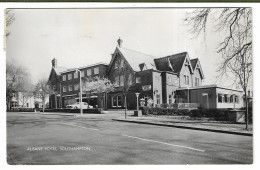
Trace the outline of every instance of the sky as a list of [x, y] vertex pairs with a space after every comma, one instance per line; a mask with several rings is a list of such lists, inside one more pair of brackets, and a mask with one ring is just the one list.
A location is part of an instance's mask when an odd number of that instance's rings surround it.
[[7, 60], [11, 59], [28, 68], [34, 84], [39, 79], [43, 77], [48, 78], [52, 67], [51, 60], [56, 57], [59, 66], [69, 68], [79, 67], [89, 65], [100, 62], [109, 63], [111, 58], [111, 53], [113, 53], [117, 45], [117, 41], [119, 37], [123, 40], [124, 47], [157, 57], [161, 57], [187, 51], [191, 59], [195, 58], [199, 58], [205, 77], [204, 85], [213, 84], [217, 84], [227, 87], [232, 83], [227, 80], [226, 82], [216, 82], [216, 71], [220, 56], [216, 53], [216, 49], [220, 40], [221, 35], [213, 31], [214, 24], [209, 25], [209, 31], [206, 37], [202, 36], [196, 38], [189, 32], [189, 27], [184, 21], [185, 16], [188, 11], [187, 9], [169, 8], [158, 8], [154, 9], [16, 9], [12, 11], [15, 15], [15, 20], [8, 28], [10, 34], [6, 41], [6, 54]]

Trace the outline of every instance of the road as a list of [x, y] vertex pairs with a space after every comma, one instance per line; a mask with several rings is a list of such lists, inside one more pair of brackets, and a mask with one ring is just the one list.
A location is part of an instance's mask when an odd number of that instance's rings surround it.
[[253, 149], [252, 145], [253, 137], [234, 135], [194, 130], [155, 126], [113, 121], [111, 118], [123, 116], [115, 113], [99, 115], [86, 115], [83, 117], [55, 115], [45, 115], [37, 113], [15, 113], [9, 112], [7, 115], [7, 162], [10, 164], [38, 165], [51, 164], [75, 165], [80, 164], [84, 165], [103, 164], [109, 165], [132, 164], [251, 164], [253, 161]]

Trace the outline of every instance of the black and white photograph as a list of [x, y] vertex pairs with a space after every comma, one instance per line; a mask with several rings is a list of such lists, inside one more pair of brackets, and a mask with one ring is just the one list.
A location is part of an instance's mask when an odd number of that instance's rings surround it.
[[98, 8], [5, 8], [4, 48], [6, 56], [6, 162], [10, 165], [201, 165], [205, 164], [230, 165], [250, 165], [254, 163], [253, 154], [253, 116], [254, 91], [253, 84], [253, 19], [253, 7], [230, 7], [188, 7]]

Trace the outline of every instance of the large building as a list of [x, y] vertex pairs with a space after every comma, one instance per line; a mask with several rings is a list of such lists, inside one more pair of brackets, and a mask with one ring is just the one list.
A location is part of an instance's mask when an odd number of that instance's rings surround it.
[[[66, 107], [66, 105], [74, 103], [79, 100], [79, 75], [77, 70], [81, 71], [82, 77], [93, 77], [97, 76], [106, 77], [117, 85], [116, 86], [115, 90], [105, 95], [103, 102], [104, 109], [121, 109], [125, 108], [124, 96], [124, 92], [126, 88], [126, 81], [127, 83], [127, 109], [136, 109], [137, 105], [137, 99], [135, 93], [140, 93], [139, 100], [143, 98], [146, 101], [152, 98], [154, 106], [166, 103], [170, 104], [175, 103], [198, 103], [203, 108], [238, 108], [242, 107], [242, 91], [218, 87], [215, 85], [203, 86], [201, 81], [205, 78], [198, 58], [192, 59], [191, 60], [187, 52], [161, 57], [155, 57], [123, 47], [121, 39], [118, 39], [118, 44], [113, 54], [109, 64], [101, 63], [73, 69], [66, 69], [57, 66], [57, 60], [53, 58], [52, 65], [53, 66], [49, 78], [49, 82], [51, 85], [57, 92], [50, 97], [50, 107], [53, 108]], [[87, 94], [83, 94], [83, 101], [97, 107], [97, 96]]]

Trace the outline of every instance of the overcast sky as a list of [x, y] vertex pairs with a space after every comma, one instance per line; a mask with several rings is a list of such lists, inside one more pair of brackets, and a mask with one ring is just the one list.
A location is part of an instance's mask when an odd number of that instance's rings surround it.
[[[184, 18], [187, 10], [183, 9], [166, 8], [164, 9], [24, 9], [14, 10], [15, 16], [15, 20], [9, 28], [10, 34], [7, 39], [7, 59], [11, 58], [15, 60], [19, 63], [27, 67], [31, 74], [33, 82], [36, 83], [38, 79], [44, 76], [47, 78], [51, 70], [51, 60], [55, 57], [58, 61], [58, 66], [70, 68], [84, 66], [100, 62], [109, 63], [111, 56], [117, 45], [117, 39], [121, 37], [124, 47], [138, 51], [157, 57], [161, 57], [187, 51], [191, 59], [199, 57], [205, 77], [204, 85], [216, 83], [215, 80], [217, 64], [220, 56], [216, 52], [216, 48], [219, 42], [219, 35], [213, 31], [208, 33], [205, 39], [201, 37], [194, 39], [192, 34], [188, 32], [188, 27], [184, 22]], [[221, 85], [229, 85], [227, 82]]]

